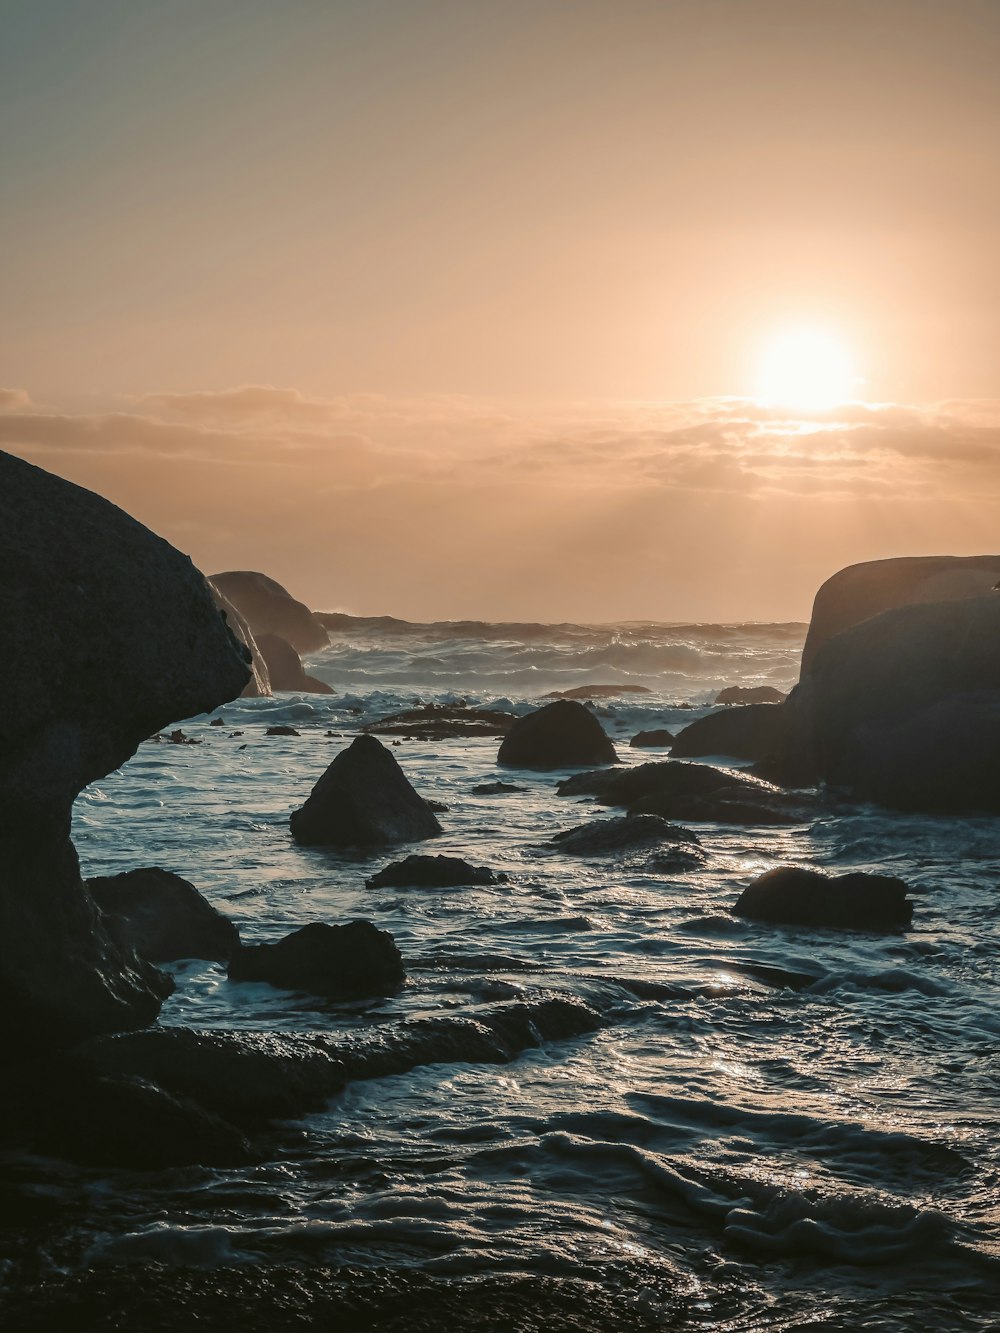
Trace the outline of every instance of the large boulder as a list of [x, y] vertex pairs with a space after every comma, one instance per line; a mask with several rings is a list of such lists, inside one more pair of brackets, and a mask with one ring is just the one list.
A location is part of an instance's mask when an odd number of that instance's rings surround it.
[[335, 694], [333, 688], [326, 682], [310, 675], [305, 672], [298, 652], [288, 641], [275, 634], [263, 633], [257, 637], [258, 648], [266, 666], [272, 690], [304, 693]]
[[83, 787], [114, 770], [133, 754], [143, 739], [178, 719], [200, 713], [238, 696], [251, 676], [245, 648], [234, 639], [191, 561], [105, 500], [8, 455], [0, 454], [0, 619], [7, 627], [0, 743], [0, 1059], [11, 1060], [39, 1047], [148, 1023], [155, 1017], [170, 981], [116, 940], [84, 887], [69, 835], [71, 804]]
[[890, 931], [905, 928], [912, 920], [912, 904], [907, 898], [908, 886], [896, 877], [858, 872], [832, 877], [805, 868], [777, 867], [755, 880], [740, 896], [731, 911], [736, 915], [764, 922], [844, 929]]
[[401, 957], [392, 935], [363, 920], [355, 920], [339, 927], [317, 922], [304, 926], [276, 943], [241, 947], [229, 961], [230, 980], [264, 982], [277, 987], [336, 998], [383, 994], [395, 989], [406, 979]]
[[432, 837], [442, 833], [441, 826], [425, 800], [412, 788], [391, 752], [374, 736], [362, 734], [337, 755], [314, 787], [305, 804], [290, 816], [291, 831], [295, 839], [302, 844], [351, 846], [415, 841]]
[[255, 637], [265, 634], [275, 634], [286, 640], [301, 654], [313, 652], [327, 646], [329, 639], [327, 631], [310, 609], [292, 597], [284, 587], [264, 574], [253, 571], [227, 571], [210, 576], [210, 581], [220, 594], [235, 606], [248, 623]]
[[856, 799], [869, 799], [898, 809], [945, 812], [1000, 811], [1000, 594], [985, 597], [905, 606], [875, 616], [826, 641], [788, 702], [789, 739], [776, 775], [797, 782], [808, 772]]
[[1000, 555], [968, 557], [944, 556], [905, 557], [865, 562], [844, 568], [827, 580], [817, 592], [802, 657], [802, 677], [809, 675], [820, 650], [829, 639], [882, 612], [905, 605], [967, 599], [988, 594], [1000, 578]]
[[497, 762], [502, 765], [535, 769], [553, 769], [618, 763], [615, 747], [596, 717], [582, 704], [574, 700], [560, 699], [518, 719], [512, 724], [500, 747]]
[[156, 963], [192, 958], [226, 962], [240, 945], [239, 932], [234, 923], [211, 905], [192, 884], [177, 875], [157, 867], [147, 867], [112, 876], [90, 878], [86, 887], [102, 912], [116, 917], [115, 928], [119, 938], [143, 958]]
[[213, 583], [211, 579], [206, 579], [207, 586], [217, 607], [223, 614], [227, 624], [234, 637], [246, 647], [250, 656], [251, 676], [242, 693], [244, 697], [266, 697], [271, 695], [272, 689], [267, 665], [247, 620]]
[[787, 716], [781, 703], [752, 703], [725, 707], [690, 724], [675, 736], [670, 754], [677, 759], [716, 755], [753, 760], [763, 760], [783, 749]]
[[742, 686], [728, 686], [719, 691], [714, 701], [715, 705], [722, 705], [768, 703], [780, 703], [787, 697], [786, 693], [771, 686], [763, 685], [750, 687]]

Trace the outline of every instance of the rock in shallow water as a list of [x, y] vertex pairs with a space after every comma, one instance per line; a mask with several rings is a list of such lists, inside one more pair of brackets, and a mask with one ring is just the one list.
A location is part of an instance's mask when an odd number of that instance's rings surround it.
[[573, 700], [562, 699], [515, 720], [500, 748], [497, 758], [499, 764], [515, 767], [549, 769], [618, 763], [614, 746], [599, 722], [585, 706]]
[[654, 748], [659, 747], [668, 748], [672, 746], [674, 739], [674, 734], [665, 729], [653, 729], [639, 732], [633, 736], [630, 742], [630, 748]]
[[764, 760], [774, 753], [780, 752], [784, 742], [787, 715], [781, 703], [751, 703], [729, 707], [699, 719], [683, 729], [674, 739], [671, 753], [677, 758], [690, 758], [708, 755], [722, 755], [751, 760]]
[[598, 820], [557, 833], [551, 840], [564, 852], [577, 855], [605, 855], [636, 846], [665, 843], [682, 844], [688, 847], [699, 847], [699, 839], [694, 833], [679, 827], [656, 815], [642, 814], [633, 816]]
[[779, 867], [768, 872], [745, 889], [732, 909], [735, 915], [772, 923], [876, 931], [890, 931], [904, 928], [912, 922], [912, 904], [906, 897], [909, 887], [899, 878], [858, 872], [832, 877], [805, 868]]
[[312, 922], [275, 943], [241, 947], [231, 956], [228, 973], [230, 980], [264, 982], [284, 989], [299, 990], [335, 998], [383, 994], [396, 989], [406, 979], [402, 959], [391, 934], [364, 920], [356, 920], [340, 926]]
[[452, 887], [482, 885], [492, 885], [505, 881], [508, 876], [485, 867], [474, 866], [459, 857], [412, 855], [403, 860], [386, 866], [365, 881], [368, 888], [396, 887]]
[[109, 877], [90, 878], [86, 886], [100, 910], [117, 918], [115, 926], [119, 938], [143, 958], [155, 963], [190, 958], [227, 961], [240, 944], [239, 933], [234, 923], [214, 908], [192, 884], [177, 875], [157, 867], [148, 867]]
[[423, 840], [438, 835], [443, 831], [434, 814], [409, 783], [391, 752], [373, 736], [362, 734], [348, 747], [339, 753], [316, 784], [304, 805], [291, 814], [290, 823], [293, 837], [302, 844], [354, 846]]

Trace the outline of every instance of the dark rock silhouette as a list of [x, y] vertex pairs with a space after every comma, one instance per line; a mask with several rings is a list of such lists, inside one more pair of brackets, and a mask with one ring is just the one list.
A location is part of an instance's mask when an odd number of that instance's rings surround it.
[[108, 502], [9, 455], [0, 454], [0, 618], [13, 629], [5, 645], [4, 706], [0, 729], [0, 1058], [8, 1062], [40, 1047], [151, 1022], [172, 983], [116, 941], [83, 885], [69, 835], [71, 805], [80, 790], [128, 760], [143, 740], [176, 719], [208, 711], [240, 694], [251, 674], [245, 648], [234, 639], [213, 602], [202, 577], [188, 559]]
[[497, 795], [518, 792], [526, 790], [523, 786], [496, 781], [488, 783], [480, 784], [472, 788], [472, 793], [478, 795]]
[[541, 697], [548, 699], [588, 700], [615, 698], [631, 694], [648, 694], [652, 692], [648, 687], [631, 684], [619, 684], [603, 685], [599, 684], [578, 686], [564, 691], [552, 691]]
[[668, 748], [672, 746], [674, 739], [674, 734], [664, 728], [641, 731], [632, 737], [629, 747], [638, 748]]
[[618, 763], [618, 759], [612, 742], [597, 719], [584, 705], [572, 700], [560, 700], [517, 719], [512, 725], [499, 750], [497, 763], [508, 766], [541, 769], [549, 769]]
[[256, 640], [247, 620], [213, 583], [211, 579], [206, 579], [206, 584], [217, 607], [223, 614], [228, 627], [235, 638], [245, 646], [250, 654], [251, 676], [242, 693], [243, 697], [266, 697], [271, 695], [272, 690], [268, 669]]
[[872, 800], [897, 809], [950, 813], [1000, 810], [1000, 600], [993, 593], [985, 597], [904, 606], [870, 618], [825, 641], [788, 702], [788, 740], [780, 758], [766, 769], [785, 782], [820, 779], [856, 799]]
[[266, 729], [265, 735], [275, 737], [298, 737], [302, 734], [292, 726], [286, 724], [279, 724]]
[[876, 615], [909, 604], [942, 602], [983, 596], [992, 590], [1000, 573], [1000, 555], [969, 557], [945, 556], [904, 557], [859, 563], [840, 570], [822, 585], [816, 595], [802, 658], [802, 677], [810, 674], [817, 655], [827, 640]]
[[264, 574], [254, 571], [227, 571], [209, 576], [211, 583], [239, 612], [247, 621], [254, 636], [273, 634], [285, 639], [300, 654], [314, 652], [326, 646], [329, 641], [328, 632], [309, 608], [292, 597], [284, 587]]
[[699, 847], [699, 838], [690, 831], [679, 827], [656, 815], [640, 814], [595, 821], [556, 833], [551, 840], [564, 852], [584, 856], [606, 855], [640, 845], [670, 843]]
[[255, 641], [266, 665], [272, 691], [293, 691], [304, 693], [335, 694], [333, 688], [326, 682], [306, 673], [297, 650], [285, 638], [269, 633], [260, 633]]
[[369, 921], [355, 920], [344, 925], [334, 926], [317, 922], [304, 926], [276, 943], [241, 947], [230, 959], [228, 974], [231, 980], [264, 982], [277, 987], [336, 998], [383, 994], [395, 989], [406, 979], [402, 959], [391, 934], [376, 927]]
[[784, 692], [770, 686], [763, 685], [754, 687], [734, 686], [726, 687], [719, 692], [713, 702], [717, 705], [749, 704], [764, 703], [781, 703], [787, 696]]
[[337, 755], [313, 789], [305, 804], [290, 816], [291, 832], [298, 842], [311, 845], [357, 845], [390, 843], [421, 840], [441, 834], [441, 826], [427, 804], [412, 787], [389, 750], [373, 736], [362, 734]]
[[387, 865], [365, 882], [368, 888], [397, 887], [450, 887], [484, 885], [492, 885], [505, 881], [508, 876], [485, 867], [474, 866], [460, 858], [444, 856], [410, 855], [402, 861]]
[[514, 720], [513, 714], [497, 710], [471, 708], [464, 704], [447, 705], [431, 703], [390, 715], [366, 725], [364, 730], [372, 734], [397, 735], [426, 740], [446, 739], [461, 736], [505, 736]]
[[771, 923], [877, 931], [898, 930], [910, 925], [913, 905], [906, 897], [908, 886], [896, 877], [854, 872], [833, 878], [805, 868], [778, 867], [761, 876], [742, 893], [732, 909], [735, 915]]
[[671, 798], [713, 794], [725, 790], [757, 796], [769, 786], [749, 776], [707, 765], [664, 760], [622, 770], [602, 770], [573, 776], [560, 782], [556, 790], [560, 796], [595, 795], [601, 804], [634, 808], [637, 802], [653, 794]]
[[709, 822], [746, 826], [789, 826], [807, 821], [814, 812], [813, 806], [807, 803], [804, 797], [796, 800], [774, 789], [772, 795], [741, 799], [739, 789], [724, 789], [716, 793], [697, 795], [681, 795], [653, 792], [629, 807], [629, 814], [657, 814], [669, 819], [680, 819], [691, 822]]
[[190, 958], [226, 961], [239, 946], [239, 932], [234, 923], [214, 908], [192, 884], [177, 875], [157, 867], [148, 867], [108, 877], [97, 877], [87, 880], [87, 889], [101, 911], [115, 916], [114, 930], [119, 939], [143, 958], [155, 963]]
[[788, 716], [782, 704], [758, 703], [726, 707], [721, 711], [710, 714], [690, 724], [675, 736], [671, 753], [676, 758], [689, 758], [710, 755], [722, 755], [751, 760], [764, 760], [783, 749]]

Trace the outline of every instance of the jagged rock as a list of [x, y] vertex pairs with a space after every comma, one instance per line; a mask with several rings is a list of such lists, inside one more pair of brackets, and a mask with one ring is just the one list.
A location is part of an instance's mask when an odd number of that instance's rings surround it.
[[149, 735], [177, 719], [208, 711], [240, 694], [250, 675], [245, 648], [234, 639], [190, 560], [101, 498], [8, 455], [0, 454], [0, 620], [12, 630], [5, 643], [4, 707], [0, 722], [0, 1060], [8, 1062], [44, 1047], [152, 1021], [171, 986], [169, 979], [116, 942], [83, 884], [69, 836], [71, 803], [83, 787], [119, 767]]
[[581, 767], [604, 763], [613, 764], [619, 762], [614, 746], [596, 718], [580, 703], [570, 700], [560, 700], [517, 719], [512, 725], [499, 750], [497, 763], [508, 766], [541, 769]]
[[669, 748], [673, 745], [674, 734], [664, 728], [641, 731], [632, 737], [629, 747], [638, 748]]
[[119, 939], [141, 957], [155, 963], [191, 958], [226, 961], [239, 946], [239, 933], [235, 924], [213, 907], [192, 884], [177, 875], [157, 867], [148, 867], [108, 877], [97, 877], [87, 880], [87, 888], [100, 910], [117, 918], [114, 928]]
[[272, 689], [268, 669], [257, 642], [247, 620], [213, 583], [211, 579], [206, 579], [206, 585], [217, 607], [223, 614], [228, 627], [235, 638], [245, 646], [250, 654], [251, 676], [242, 692], [242, 697], [267, 697], [271, 695]]
[[688, 725], [675, 737], [671, 754], [678, 759], [710, 755], [722, 755], [753, 760], [764, 760], [783, 749], [788, 715], [782, 704], [759, 703], [726, 707], [721, 711], [706, 716]]
[[296, 840], [306, 845], [367, 845], [421, 840], [441, 834], [441, 826], [425, 800], [416, 793], [389, 750], [373, 736], [359, 735], [351, 745], [337, 755], [313, 789], [305, 804], [290, 816], [291, 831]]
[[945, 556], [906, 557], [864, 562], [841, 569], [824, 583], [817, 592], [802, 657], [802, 677], [808, 676], [821, 649], [828, 640], [858, 624], [891, 609], [912, 604], [952, 601], [989, 595], [1000, 576], [1000, 555], [967, 557]]
[[282, 988], [337, 998], [382, 994], [395, 989], [406, 979], [401, 957], [392, 935], [363, 920], [355, 920], [345, 925], [333, 926], [323, 923], [310, 923], [276, 943], [241, 947], [230, 959], [228, 974], [231, 980], [263, 982]]
[[257, 638], [257, 645], [266, 665], [272, 691], [293, 691], [302, 693], [335, 694], [333, 688], [326, 682], [306, 673], [297, 650], [285, 638], [269, 633], [261, 633]]
[[277, 582], [261, 573], [253, 571], [228, 571], [210, 576], [211, 584], [245, 617], [255, 638], [270, 633], [287, 641], [300, 654], [315, 652], [329, 643], [328, 633], [316, 616], [302, 603], [296, 600]]
[[906, 897], [908, 886], [898, 878], [858, 872], [832, 877], [805, 868], [779, 867], [766, 873], [746, 888], [732, 909], [735, 915], [771, 923], [876, 931], [889, 931], [905, 928], [912, 920], [912, 904]]
[[772, 703], [782, 703], [786, 697], [786, 693], [771, 686], [764, 685], [755, 687], [733, 686], [726, 687], [719, 692], [713, 702], [717, 705]]
[[401, 861], [387, 865], [365, 882], [368, 888], [399, 887], [450, 887], [484, 885], [493, 885], [505, 881], [508, 876], [485, 867], [474, 866], [460, 858], [441, 856], [411, 855]]
[[656, 815], [641, 814], [593, 821], [555, 834], [551, 840], [561, 851], [580, 856], [608, 855], [637, 845], [671, 843], [697, 847], [700, 841], [694, 833], [679, 827]]

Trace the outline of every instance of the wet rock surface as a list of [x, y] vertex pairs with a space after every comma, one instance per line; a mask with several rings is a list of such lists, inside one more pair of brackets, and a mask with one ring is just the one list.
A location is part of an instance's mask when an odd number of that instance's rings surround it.
[[114, 928], [120, 940], [141, 957], [155, 963], [191, 958], [226, 961], [240, 945], [238, 927], [209, 903], [192, 884], [177, 875], [155, 866], [129, 871], [115, 876], [88, 878], [87, 889], [101, 911], [115, 917]]
[[896, 877], [856, 872], [833, 877], [811, 870], [795, 867], [778, 867], [763, 875], [743, 891], [732, 910], [735, 915], [769, 923], [856, 930], [889, 931], [904, 929], [912, 921], [912, 904], [907, 898], [908, 886]]
[[555, 834], [551, 840], [562, 852], [583, 856], [595, 856], [610, 855], [621, 850], [644, 845], [668, 843], [699, 847], [699, 837], [690, 831], [675, 825], [657, 815], [639, 814], [616, 818], [596, 820]]
[[368, 888], [399, 887], [452, 887], [478, 885], [491, 885], [503, 882], [507, 879], [506, 875], [481, 866], [474, 866], [460, 858], [445, 856], [412, 855], [399, 862], [389, 864], [365, 881]]
[[334, 998], [385, 994], [395, 989], [406, 979], [402, 958], [391, 935], [367, 921], [358, 920], [342, 925], [310, 923], [275, 943], [240, 947], [230, 958], [228, 973], [230, 980], [262, 982], [288, 990], [298, 990]]
[[614, 746], [597, 719], [585, 706], [576, 701], [563, 699], [517, 719], [511, 727], [498, 753], [497, 763], [513, 767], [548, 769], [618, 763]]

